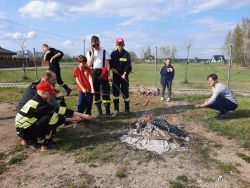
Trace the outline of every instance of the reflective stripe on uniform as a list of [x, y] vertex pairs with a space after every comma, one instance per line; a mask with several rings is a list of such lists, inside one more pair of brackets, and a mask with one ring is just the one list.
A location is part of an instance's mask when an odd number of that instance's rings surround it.
[[111, 103], [111, 100], [103, 100], [103, 103]]
[[114, 96], [113, 95], [113, 100], [118, 100], [119, 99], [119, 95], [118, 97]]
[[101, 103], [102, 100], [100, 100], [102, 99], [98, 100], [94, 102], [95, 104], [100, 103]]
[[119, 61], [122, 62], [126, 62], [127, 60], [127, 58], [119, 58]]
[[39, 103], [33, 100], [29, 100], [22, 108], [20, 111], [24, 113], [28, 113], [28, 112], [31, 107], [35, 109], [37, 108], [37, 106]]
[[58, 115], [59, 117], [58, 113], [54, 112], [49, 122], [49, 125], [55, 125], [58, 121], [59, 118]]
[[126, 102], [130, 102], [130, 99], [128, 98], [123, 100]]
[[22, 116], [22, 115], [18, 113], [15, 119], [16, 128], [21, 128], [25, 129], [29, 127], [37, 121], [37, 118], [33, 117], [32, 118], [28, 118], [24, 116]]
[[58, 114], [62, 115], [65, 115], [66, 109], [66, 107], [60, 107], [58, 113]]

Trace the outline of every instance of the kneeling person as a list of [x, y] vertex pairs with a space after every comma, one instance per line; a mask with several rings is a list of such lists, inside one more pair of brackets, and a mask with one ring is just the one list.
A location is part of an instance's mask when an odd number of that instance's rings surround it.
[[[45, 139], [41, 146], [41, 152], [51, 148], [55, 144], [52, 140], [52, 135], [55, 134], [56, 127], [64, 124], [68, 120], [72, 121], [74, 120], [79, 121], [82, 119], [88, 119], [91, 117], [71, 110], [64, 107], [59, 107], [54, 110], [54, 107], [48, 103], [51, 97], [57, 93], [53, 88], [51, 84], [47, 82], [42, 82], [37, 85], [37, 94], [30, 100], [25, 104], [17, 114], [15, 119], [15, 123], [16, 129], [18, 136], [22, 138], [22, 145], [29, 145], [33, 147], [37, 147], [37, 138]], [[65, 118], [70, 117], [72, 118]]]
[[221, 83], [218, 83], [218, 76], [215, 74], [211, 74], [207, 76], [208, 85], [209, 84], [212, 88], [212, 96], [208, 99], [202, 104], [198, 104], [194, 106], [197, 108], [205, 108], [203, 107], [214, 109], [219, 111], [219, 115], [216, 117], [224, 117], [230, 111], [237, 109], [238, 105], [235, 96], [234, 96], [232, 91], [225, 85]]

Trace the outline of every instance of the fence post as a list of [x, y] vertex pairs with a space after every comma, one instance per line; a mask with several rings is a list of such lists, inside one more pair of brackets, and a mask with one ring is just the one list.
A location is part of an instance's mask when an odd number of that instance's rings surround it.
[[157, 67], [157, 47], [155, 47], [155, 87], [157, 90], [156, 81]]
[[231, 75], [232, 59], [232, 47], [234, 46], [230, 45], [230, 59], [228, 63], [228, 72], [227, 85], [229, 88]]
[[33, 49], [33, 58], [35, 67], [35, 71], [36, 79], [38, 79], [37, 67], [36, 56], [36, 52], [34, 47]]

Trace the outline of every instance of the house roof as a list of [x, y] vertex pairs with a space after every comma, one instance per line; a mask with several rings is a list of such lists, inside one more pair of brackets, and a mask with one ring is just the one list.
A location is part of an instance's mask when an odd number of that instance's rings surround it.
[[3, 48], [1, 46], [0, 48], [0, 55], [4, 54], [5, 55], [16, 55], [17, 53]]
[[217, 61], [221, 60], [225, 60], [225, 59], [224, 55], [214, 55], [213, 58]]

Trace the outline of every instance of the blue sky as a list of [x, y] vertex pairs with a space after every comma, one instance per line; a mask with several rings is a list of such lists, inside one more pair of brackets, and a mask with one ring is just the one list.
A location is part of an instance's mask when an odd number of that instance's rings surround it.
[[33, 1], [23, 0], [0, 0], [0, 46], [14, 51], [19, 50], [16, 40], [24, 39], [26, 48], [31, 50], [35, 48], [40, 51], [42, 43], [46, 43], [67, 53], [76, 55], [83, 52], [83, 39], [86, 39], [86, 45], [88, 48], [90, 36], [94, 34], [99, 36], [102, 44], [109, 52], [115, 48], [115, 39], [122, 36], [125, 40], [127, 51], [135, 51], [139, 57], [142, 50], [150, 46], [153, 48], [156, 46], [175, 46], [178, 51], [178, 57], [186, 57], [186, 45], [191, 42], [191, 57], [199, 57], [208, 58], [215, 54], [221, 54], [225, 36], [229, 30], [233, 29], [237, 23], [241, 21], [242, 17], [250, 17], [250, 0], [143, 0], [132, 0], [128, 1], [112, 0], [44, 0], [37, 0]]

